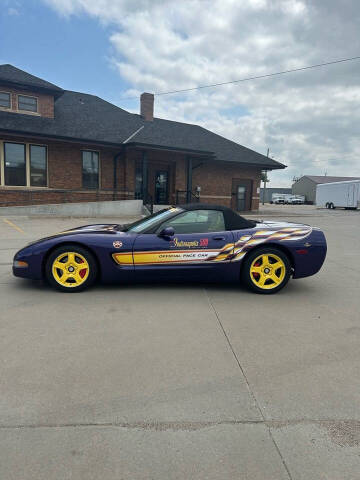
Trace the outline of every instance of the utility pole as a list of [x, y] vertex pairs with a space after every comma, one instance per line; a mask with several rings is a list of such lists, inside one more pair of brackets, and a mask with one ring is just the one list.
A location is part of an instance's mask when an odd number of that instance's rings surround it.
[[[263, 199], [262, 203], [264, 206], [265, 202], [266, 189], [267, 175], [267, 170], [265, 170], [264, 178], [264, 182]], [[267, 157], [269, 157], [269, 147], [267, 150]]]

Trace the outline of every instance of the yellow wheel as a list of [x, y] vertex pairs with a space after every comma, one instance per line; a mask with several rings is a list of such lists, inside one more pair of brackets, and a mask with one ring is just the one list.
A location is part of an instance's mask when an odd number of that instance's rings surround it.
[[50, 283], [55, 287], [63, 291], [75, 291], [82, 290], [92, 284], [96, 277], [97, 271], [96, 261], [90, 252], [80, 247], [72, 245], [66, 246], [65, 245], [55, 250], [49, 257], [46, 266], [46, 275]]
[[89, 265], [85, 257], [76, 252], [66, 252], [59, 255], [54, 261], [52, 265], [52, 270], [53, 276], [58, 283], [63, 286], [69, 288], [73, 288], [82, 285], [86, 280], [89, 274]]
[[291, 266], [288, 257], [281, 251], [274, 248], [267, 248], [265, 247], [249, 254], [249, 256], [245, 258], [242, 274], [242, 278], [251, 289], [259, 293], [274, 293], [285, 286], [289, 279], [291, 270]]

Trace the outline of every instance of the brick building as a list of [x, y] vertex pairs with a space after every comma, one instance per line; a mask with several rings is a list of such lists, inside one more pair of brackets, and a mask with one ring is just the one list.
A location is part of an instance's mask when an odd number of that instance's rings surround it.
[[145, 203], [170, 204], [193, 201], [196, 194], [204, 202], [228, 205], [239, 211], [258, 208], [261, 171], [284, 168], [282, 164], [196, 125], [182, 123], [155, 118], [153, 114], [154, 96], [145, 92], [140, 99], [140, 115], [132, 114], [93, 95], [64, 90], [55, 85], [9, 65], [0, 65], [0, 206], [141, 198]]

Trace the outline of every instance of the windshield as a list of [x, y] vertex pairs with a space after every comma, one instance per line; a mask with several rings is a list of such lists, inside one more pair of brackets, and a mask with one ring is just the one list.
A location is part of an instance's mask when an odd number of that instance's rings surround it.
[[170, 207], [172, 208], [165, 209], [155, 213], [143, 219], [137, 221], [131, 224], [127, 225], [125, 231], [129, 232], [140, 233], [144, 232], [152, 226], [158, 223], [166, 220], [174, 215], [174, 213], [179, 213], [183, 211], [183, 209], [175, 207]]

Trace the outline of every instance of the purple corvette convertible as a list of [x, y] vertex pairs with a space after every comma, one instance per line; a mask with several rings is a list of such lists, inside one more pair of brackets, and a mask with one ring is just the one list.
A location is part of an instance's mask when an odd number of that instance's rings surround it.
[[324, 261], [327, 249], [325, 237], [322, 231], [307, 225], [280, 222], [256, 221], [245, 219], [227, 207], [197, 203], [167, 208], [131, 224], [88, 225], [73, 229], [33, 242], [16, 253], [13, 264], [13, 272], [15, 276], [33, 279], [45, 279], [53, 286], [62, 291], [69, 292], [81, 291], [90, 286], [97, 280], [107, 283], [125, 284], [136, 281], [155, 281], [220, 282], [241, 282], [257, 293], [269, 294], [277, 292], [285, 286], [291, 276], [295, 279], [313, 275], [319, 271]]

